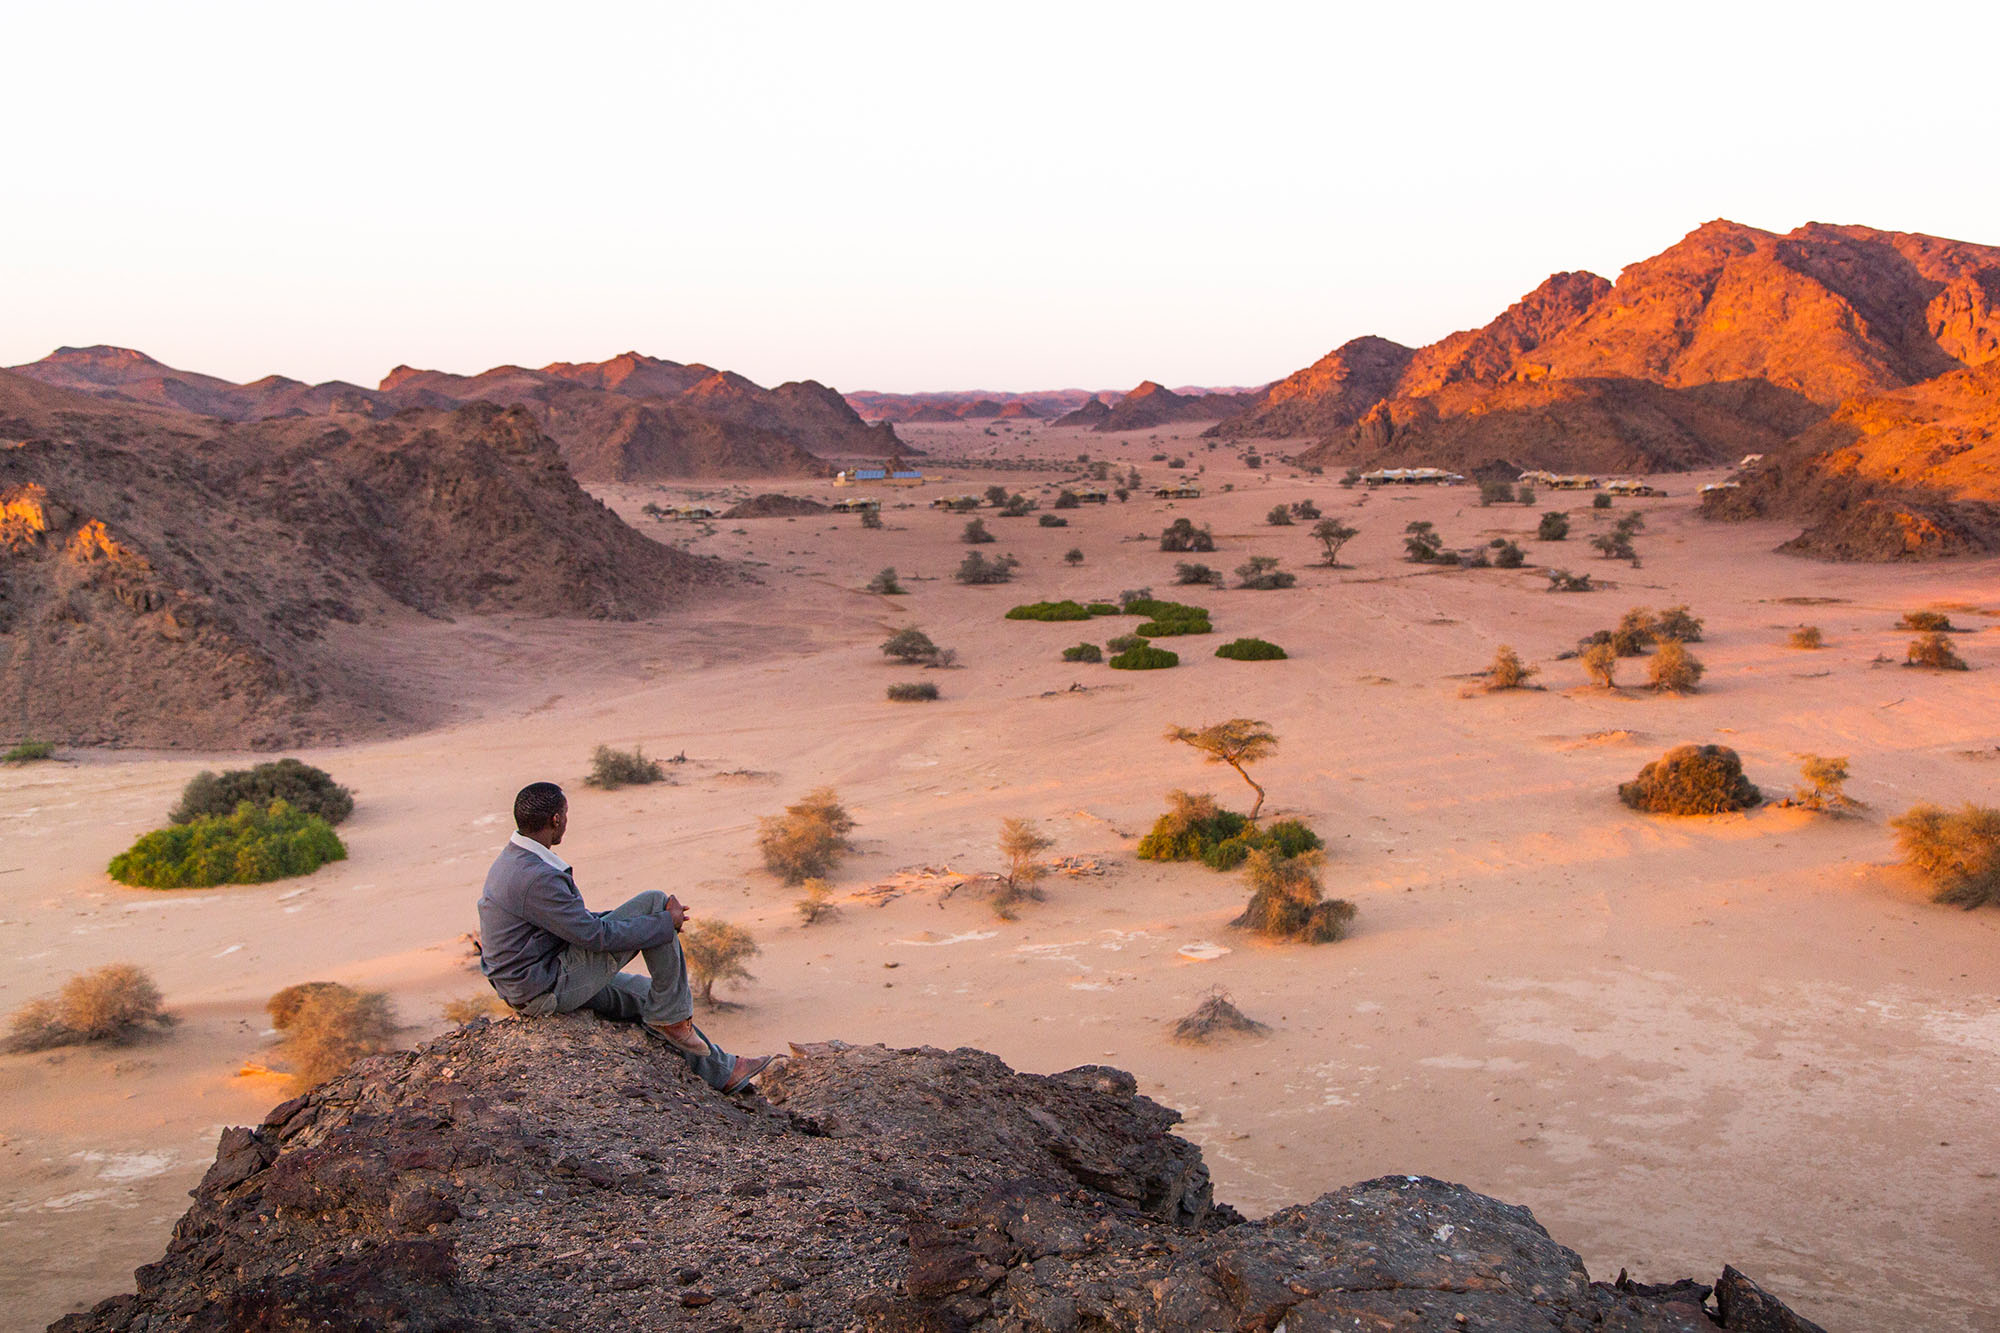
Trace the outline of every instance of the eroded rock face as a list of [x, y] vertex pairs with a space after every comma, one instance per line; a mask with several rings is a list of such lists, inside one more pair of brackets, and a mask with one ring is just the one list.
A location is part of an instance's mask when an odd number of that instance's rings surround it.
[[[1688, 1333], [1715, 1328], [1702, 1285], [1591, 1284], [1576, 1254], [1553, 1241], [1527, 1211], [1436, 1180], [1394, 1176], [1355, 1185], [1253, 1223], [1214, 1203], [1199, 1149], [1168, 1132], [1177, 1114], [1137, 1094], [1130, 1074], [1094, 1066], [1050, 1076], [1017, 1074], [983, 1051], [827, 1046], [768, 1075], [763, 1097], [716, 1095], [637, 1029], [578, 1017], [476, 1023], [418, 1049], [365, 1060], [346, 1076], [279, 1107], [256, 1129], [230, 1129], [162, 1259], [137, 1271], [138, 1290], [57, 1322], [57, 1331], [408, 1330], [647, 1328], [1081, 1331], [1443, 1329]], [[1812, 1330], [1732, 1269], [1727, 1296], [1755, 1329]]]

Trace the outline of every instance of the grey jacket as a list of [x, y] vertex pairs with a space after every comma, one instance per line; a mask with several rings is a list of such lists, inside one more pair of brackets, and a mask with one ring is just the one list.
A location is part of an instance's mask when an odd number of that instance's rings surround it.
[[564, 949], [570, 945], [596, 952], [638, 952], [664, 944], [675, 932], [667, 915], [630, 919], [609, 919], [586, 909], [572, 874], [561, 872], [533, 853], [511, 843], [504, 847], [489, 871], [478, 904], [481, 935], [481, 968], [499, 995], [517, 1008], [555, 987]]

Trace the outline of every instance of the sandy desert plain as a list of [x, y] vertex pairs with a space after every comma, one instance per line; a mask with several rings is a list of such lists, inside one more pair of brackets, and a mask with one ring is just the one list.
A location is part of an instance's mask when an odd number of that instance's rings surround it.
[[[0, 1324], [25, 1330], [119, 1290], [160, 1251], [224, 1125], [252, 1123], [285, 1093], [262, 1003], [287, 983], [326, 978], [390, 992], [413, 1043], [444, 1029], [440, 1004], [484, 990], [461, 942], [516, 787], [539, 777], [565, 782], [574, 802], [567, 854], [595, 908], [655, 886], [755, 931], [763, 953], [705, 1026], [736, 1051], [821, 1039], [986, 1048], [1031, 1072], [1101, 1062], [1134, 1070], [1144, 1092], [1183, 1111], [1225, 1198], [1254, 1215], [1378, 1173], [1426, 1172], [1526, 1205], [1600, 1277], [1711, 1277], [1728, 1260], [1830, 1330], [2000, 1328], [2000, 914], [1935, 906], [1899, 866], [1886, 819], [1918, 801], [1992, 800], [2000, 769], [2000, 560], [1838, 566], [1774, 553], [1793, 527], [1703, 522], [1692, 495], [1714, 472], [1661, 478], [1670, 495], [1594, 511], [1583, 494], [1481, 509], [1475, 488], [1375, 493], [1204, 446], [1195, 426], [1109, 437], [1050, 427], [905, 426], [904, 437], [938, 455], [1113, 459], [1156, 485], [1203, 469], [1204, 499], [1066, 510], [1067, 528], [986, 517], [1021, 569], [1011, 585], [955, 584], [964, 516], [927, 509], [934, 496], [1001, 483], [1047, 502], [1066, 473], [954, 467], [916, 491], [886, 491], [881, 531], [843, 515], [656, 526], [644, 503], [777, 489], [833, 499], [828, 482], [593, 488], [644, 531], [752, 565], [756, 579], [637, 625], [466, 618], [360, 629], [399, 688], [436, 699], [439, 725], [418, 735], [301, 753], [356, 791], [346, 862], [269, 886], [158, 893], [113, 885], [104, 863], [163, 815], [188, 777], [242, 755], [93, 752], [1, 772], [0, 1009], [10, 1010], [89, 965], [128, 960], [150, 969], [181, 1022], [158, 1042], [0, 1058]], [[1248, 789], [1161, 732], [1233, 716], [1267, 719], [1282, 745], [1258, 770], [1274, 814], [1304, 818], [1328, 840], [1327, 889], [1359, 906], [1352, 938], [1325, 946], [1269, 945], [1227, 927], [1246, 897], [1240, 876], [1136, 860], [1133, 848], [1175, 787], [1210, 791], [1240, 810]], [[1218, 569], [1267, 553], [1300, 576], [1292, 591], [1178, 590], [1212, 609], [1217, 635], [1177, 641], [1179, 669], [1137, 674], [1060, 661], [1062, 647], [1132, 625], [1006, 622], [1016, 602], [1171, 589], [1175, 561], [1151, 537], [1182, 514], [1215, 530]], [[1732, 745], [1770, 798], [1791, 790], [1801, 752], [1848, 755], [1864, 817], [1840, 820], [1782, 808], [1694, 820], [1635, 815], [1614, 794], [1648, 759], [1685, 740]], [[1684, 603], [1706, 622], [1703, 689], [1685, 698], [1591, 688], [1563, 650], [1631, 607]], [[754, 849], [755, 819], [826, 783], [859, 821], [835, 920], [806, 928]], [[1095, 873], [1060, 875], [1011, 923], [953, 877], [996, 869], [999, 820], [1026, 815]], [[1431, 518], [1451, 546], [1520, 537], [1532, 564], [1589, 571], [1602, 590], [1555, 596], [1540, 571], [1419, 567], [1401, 559], [1404, 523]], [[1193, 1049], [1168, 1040], [1170, 1024], [1219, 985], [1272, 1035]], [[1904, 669], [1901, 611], [1949, 607], [1968, 674]], [[580, 782], [599, 742], [673, 758], [670, 783], [598, 793]], [[1337, 569], [1320, 568], [1308, 525], [1267, 527], [1273, 504], [1308, 499], [1361, 529]], [[1540, 691], [1466, 693], [1501, 642], [1542, 668]], [[959, 652], [951, 670], [892, 666], [876, 645], [906, 624]], [[1646, 515], [1638, 568], [1596, 557], [1588, 536], [1632, 508]], [[1280, 642], [1291, 660], [1240, 664], [1211, 657], [1215, 643], [1249, 633]], [[889, 703], [885, 685], [919, 676], [941, 685], [938, 703]], [[1567, 543], [1531, 540], [1546, 508], [1573, 513]], [[861, 591], [884, 565], [900, 571], [906, 597]], [[1825, 631], [1820, 652], [1786, 645], [1802, 623]], [[1185, 475], [1150, 459], [1185, 452]]]

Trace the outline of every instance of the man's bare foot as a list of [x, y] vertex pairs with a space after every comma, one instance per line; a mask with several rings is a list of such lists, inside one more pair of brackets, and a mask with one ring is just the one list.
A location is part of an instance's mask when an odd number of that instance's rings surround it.
[[674, 1024], [645, 1024], [649, 1030], [660, 1037], [672, 1048], [684, 1055], [697, 1058], [708, 1056], [710, 1049], [709, 1045], [697, 1031], [691, 1018]]
[[728, 1094], [739, 1091], [766, 1070], [774, 1061], [784, 1057], [773, 1055], [753, 1057], [735, 1056], [731, 1075], [721, 1090]]

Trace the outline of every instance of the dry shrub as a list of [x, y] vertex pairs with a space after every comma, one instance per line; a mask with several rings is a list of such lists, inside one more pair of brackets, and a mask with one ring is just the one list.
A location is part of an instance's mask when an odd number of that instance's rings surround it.
[[699, 997], [704, 1004], [718, 1008], [734, 1008], [733, 1004], [715, 999], [713, 992], [715, 985], [728, 980], [752, 980], [753, 976], [744, 965], [745, 960], [761, 952], [749, 930], [733, 923], [714, 919], [702, 919], [681, 935], [683, 952]]
[[1218, 1036], [1239, 1035], [1263, 1035], [1270, 1031], [1268, 1025], [1249, 1018], [1232, 1003], [1226, 993], [1218, 988], [1210, 993], [1193, 1011], [1178, 1021], [1171, 1034], [1173, 1040], [1186, 1044], [1203, 1044]]
[[1823, 646], [1823, 638], [1821, 630], [1816, 626], [1802, 626], [1791, 631], [1788, 642], [1793, 649], [1816, 650]]
[[622, 751], [600, 744], [593, 751], [590, 775], [585, 778], [585, 786], [613, 791], [626, 785], [645, 785], [664, 781], [665, 774], [660, 762], [645, 758], [642, 748], [636, 747], [630, 751]]
[[1650, 684], [1657, 692], [1686, 693], [1695, 691], [1705, 668], [1679, 641], [1669, 640], [1661, 643], [1650, 663]]
[[1043, 900], [1046, 896], [1038, 884], [1048, 871], [1038, 859], [1039, 855], [1054, 845], [1053, 839], [1041, 833], [1033, 820], [1018, 817], [1003, 819], [998, 845], [1007, 866], [1001, 877], [1001, 886], [992, 901], [993, 910], [1003, 919], [1013, 920], [1017, 904], [1025, 900]]
[[1615, 673], [1618, 657], [1616, 650], [1609, 642], [1591, 644], [1581, 653], [1581, 662], [1591, 679], [1604, 688], [1616, 688]]
[[760, 817], [758, 842], [766, 867], [788, 884], [797, 885], [812, 877], [824, 877], [851, 848], [846, 836], [855, 825], [830, 786], [815, 789], [780, 815]]
[[1890, 821], [1907, 865], [1931, 884], [1936, 902], [1962, 906], [1968, 909], [1983, 905], [2000, 905], [2000, 809], [1967, 803], [1954, 812], [1923, 802]]
[[832, 888], [825, 879], [816, 877], [805, 880], [802, 884], [803, 896], [794, 904], [803, 926], [810, 926], [839, 915], [839, 908], [833, 900]]
[[1705, 815], [1738, 810], [1757, 805], [1762, 798], [1760, 790], [1745, 777], [1738, 754], [1728, 747], [1683, 745], [1667, 752], [1663, 757], [1644, 766], [1634, 781], [1621, 784], [1618, 796], [1630, 808], [1644, 812], [1683, 815]]
[[391, 1049], [397, 1025], [387, 996], [378, 992], [359, 992], [338, 983], [312, 982], [289, 987], [273, 995], [266, 1006], [274, 1027], [284, 1034], [277, 1050], [291, 1069], [294, 1088], [300, 1092], [339, 1076], [357, 1059]]
[[1793, 804], [1811, 810], [1839, 815], [1850, 813], [1859, 803], [1846, 795], [1843, 788], [1850, 775], [1847, 758], [1807, 754], [1802, 756], [1800, 772], [1806, 783], [1795, 789]]
[[1682, 605], [1668, 608], [1660, 614], [1651, 627], [1653, 638], [1660, 642], [1674, 641], [1686, 643], [1699, 642], [1703, 637], [1703, 622], [1691, 614], [1687, 605]]
[[1920, 632], [1946, 632], [1955, 629], [1945, 613], [1933, 611], [1912, 611], [1902, 614], [1901, 627]]
[[1921, 634], [1908, 645], [1906, 664], [1932, 669], [1964, 671], [1968, 666], [1958, 655], [1944, 632], [1932, 631]]
[[33, 999], [13, 1015], [8, 1036], [0, 1048], [17, 1053], [92, 1042], [127, 1044], [153, 1029], [170, 1025], [173, 1018], [162, 1009], [160, 992], [145, 971], [131, 964], [108, 964], [68, 979], [54, 997]]
[[489, 991], [447, 1001], [441, 1007], [441, 1016], [447, 1021], [459, 1027], [483, 1017], [502, 1017], [511, 1013], [510, 1007], [495, 994]]
[[1356, 910], [1351, 901], [1325, 899], [1317, 871], [1324, 854], [1316, 849], [1288, 857], [1267, 848], [1252, 849], [1246, 862], [1246, 877], [1254, 891], [1243, 913], [1230, 925], [1276, 938], [1308, 943], [1330, 942], [1343, 938]]
[[886, 687], [886, 698], [891, 701], [902, 702], [934, 701], [940, 698], [939, 687], [933, 682], [904, 682], [892, 683]]
[[1495, 657], [1486, 674], [1486, 687], [1490, 690], [1504, 690], [1524, 688], [1530, 677], [1536, 673], [1536, 668], [1525, 665], [1511, 646], [1503, 644], [1498, 649]]

